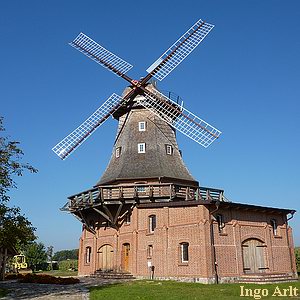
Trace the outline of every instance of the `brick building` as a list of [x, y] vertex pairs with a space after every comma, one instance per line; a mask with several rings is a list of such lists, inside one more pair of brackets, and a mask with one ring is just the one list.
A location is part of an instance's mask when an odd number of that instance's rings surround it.
[[127, 272], [139, 277], [169, 278], [207, 283], [260, 280], [289, 280], [297, 277], [292, 236], [292, 230], [288, 225], [288, 219], [294, 215], [294, 210], [257, 206], [230, 202], [225, 198], [223, 190], [203, 187], [193, 178], [184, 163], [176, 141], [175, 130], [153, 113], [139, 105], [138, 98], [143, 96], [137, 95], [130, 109], [119, 110], [113, 115], [119, 122], [115, 143], [110, 161], [104, 173], [95, 186], [91, 189], [69, 197], [69, 201], [64, 208], [78, 218], [83, 224], [79, 250], [79, 275], [90, 275], [99, 270], [103, 272]]

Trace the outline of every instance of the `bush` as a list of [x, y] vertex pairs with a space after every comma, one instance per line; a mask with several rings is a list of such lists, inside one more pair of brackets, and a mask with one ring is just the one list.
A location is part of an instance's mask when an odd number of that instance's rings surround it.
[[78, 260], [70, 259], [62, 261], [59, 262], [59, 270], [67, 271], [68, 270], [78, 270]]
[[295, 248], [296, 264], [297, 268], [297, 272], [300, 273], [300, 247], [296, 247], [298, 248]]
[[73, 284], [79, 283], [81, 281], [77, 278], [71, 277], [65, 278], [59, 277], [55, 277], [50, 275], [40, 274], [42, 275], [32, 274], [25, 274], [27, 275], [23, 275], [22, 278], [19, 279], [19, 282], [26, 283], [30, 283], [49, 284], [58, 284], [62, 285]]

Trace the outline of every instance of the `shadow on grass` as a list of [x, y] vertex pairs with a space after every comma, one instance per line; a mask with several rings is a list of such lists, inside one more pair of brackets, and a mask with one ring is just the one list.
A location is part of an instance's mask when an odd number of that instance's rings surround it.
[[6, 289], [0, 289], [0, 298], [4, 297], [8, 294], [8, 290]]

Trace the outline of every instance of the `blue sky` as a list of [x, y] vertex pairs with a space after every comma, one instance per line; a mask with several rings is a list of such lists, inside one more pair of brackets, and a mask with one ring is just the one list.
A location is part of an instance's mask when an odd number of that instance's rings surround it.
[[187, 108], [222, 131], [222, 137], [206, 149], [178, 133], [178, 140], [185, 161], [191, 172], [201, 185], [224, 189], [227, 197], [233, 201], [275, 207], [293, 208], [299, 211], [290, 222], [294, 229], [295, 244], [300, 245], [299, 167], [300, 73], [300, 2], [271, 0], [261, 1], [156, 1], [10, 1], [0, 1], [0, 73], [1, 87], [0, 92], [1, 110], [0, 114], [4, 116], [7, 133], [20, 142], [27, 161], [39, 169], [39, 173], [18, 178], [18, 189], [12, 192], [12, 204], [19, 206], [37, 228], [37, 233], [41, 241], [57, 250], [77, 247], [82, 225], [75, 218], [58, 210], [65, 204], [68, 196], [90, 188], [97, 182], [109, 160], [117, 124], [115, 120], [110, 119], [72, 155], [65, 161], [61, 161], [50, 149], [74, 129], [114, 92], [121, 94], [127, 83], [67, 45], [79, 32], [83, 32], [134, 66], [127, 75], [137, 79], [146, 74], [145, 70], [181, 35], [199, 18], [215, 25], [214, 29], [194, 52], [159, 85], [161, 89], [175, 92], [183, 98]]

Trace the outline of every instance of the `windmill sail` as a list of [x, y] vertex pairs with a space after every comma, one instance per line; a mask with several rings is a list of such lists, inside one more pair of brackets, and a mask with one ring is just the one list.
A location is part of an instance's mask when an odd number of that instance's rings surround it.
[[151, 90], [145, 89], [145, 97], [139, 97], [139, 103], [146, 108], [150, 110], [162, 119], [179, 131], [201, 145], [206, 148], [214, 141], [220, 136], [221, 132], [217, 129], [208, 123], [173, 101], [161, 93], [156, 90], [152, 89]]
[[106, 49], [100, 45], [83, 33], [81, 33], [69, 44], [73, 47], [84, 54], [88, 57], [104, 67], [107, 68], [119, 76], [121, 76], [130, 70], [133, 66], [127, 62], [111, 52]]
[[118, 95], [114, 93], [87, 119], [78, 127], [71, 133], [51, 149], [63, 160], [66, 158], [78, 147], [101, 125], [108, 119], [110, 115], [114, 113], [121, 105], [123, 98]]
[[201, 42], [213, 28], [215, 26], [205, 22], [200, 19], [183, 35], [152, 64], [146, 71], [150, 74], [157, 79], [161, 81], [163, 79], [183, 61]]

